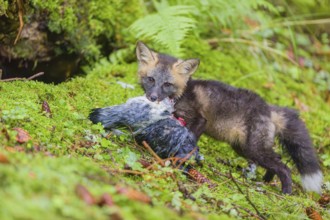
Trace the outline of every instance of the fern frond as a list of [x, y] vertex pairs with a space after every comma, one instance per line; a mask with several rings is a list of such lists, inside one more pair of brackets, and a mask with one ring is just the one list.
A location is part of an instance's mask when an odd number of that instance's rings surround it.
[[146, 16], [138, 20], [132, 24], [129, 28], [136, 36], [139, 39], [149, 39], [162, 45], [166, 48], [168, 53], [178, 56], [182, 56], [182, 50], [181, 45], [186, 36], [191, 30], [195, 28], [196, 24], [196, 20], [189, 16], [194, 13], [195, 8], [194, 6], [179, 5], [175, 6], [169, 6], [164, 8], [158, 7], [158, 12]]
[[261, 8], [267, 10], [272, 13], [278, 14], [278, 10], [271, 3], [266, 0], [250, 0], [246, 1], [238, 0], [205, 0], [202, 2], [194, 1], [194, 3], [200, 11], [200, 15], [202, 16], [205, 14], [209, 16], [209, 17], [216, 26], [229, 27], [232, 29], [238, 28], [233, 24], [237, 23], [241, 25], [245, 23], [241, 21], [246, 17], [254, 17], [260, 22], [264, 22], [265, 17], [263, 12], [262, 19], [258, 19], [257, 18], [257, 13]]
[[269, 2], [270, 1], [264, 0], [254, 0], [250, 1], [246, 1], [249, 2], [251, 6], [255, 9], [259, 9], [257, 8], [262, 7], [275, 14], [278, 14], [279, 12], [274, 5]]

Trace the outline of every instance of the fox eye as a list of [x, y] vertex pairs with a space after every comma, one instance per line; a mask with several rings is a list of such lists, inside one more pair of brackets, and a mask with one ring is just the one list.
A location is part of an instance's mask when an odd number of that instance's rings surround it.
[[153, 77], [147, 77], [148, 82], [152, 83], [156, 82], [155, 81]]
[[172, 86], [172, 84], [168, 82], [166, 82], [162, 85], [164, 85], [164, 87], [168, 87]]

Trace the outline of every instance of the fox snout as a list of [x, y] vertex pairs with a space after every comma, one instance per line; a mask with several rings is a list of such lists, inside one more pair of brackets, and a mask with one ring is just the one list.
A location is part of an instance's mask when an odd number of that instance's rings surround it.
[[150, 97], [148, 99], [153, 102], [157, 100], [159, 98], [155, 95], [150, 95]]
[[163, 100], [165, 98], [161, 98], [156, 94], [151, 94], [146, 96], [148, 100], [150, 100], [152, 102], [159, 101], [159, 102]]
[[159, 101], [159, 102], [163, 100], [163, 99], [167, 97], [167, 94], [162, 94], [160, 90], [159, 92], [159, 89], [152, 88], [152, 89], [149, 90], [151, 91], [147, 91], [146, 89], [146, 95], [147, 99], [151, 101], [152, 102]]

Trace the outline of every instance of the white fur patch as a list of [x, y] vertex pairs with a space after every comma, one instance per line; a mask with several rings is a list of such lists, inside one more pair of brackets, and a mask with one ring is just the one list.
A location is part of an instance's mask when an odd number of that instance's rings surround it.
[[154, 102], [152, 102], [146, 98], [145, 97], [145, 102], [149, 105], [151, 109], [150, 114], [150, 122], [148, 123], [153, 123], [163, 119], [169, 118], [170, 114], [172, 114], [174, 111], [174, 104], [169, 98], [165, 98], [165, 99], [159, 102], [158, 101]]
[[303, 188], [307, 191], [312, 191], [316, 192], [320, 194], [321, 193], [321, 189], [323, 178], [322, 172], [319, 169], [317, 172], [310, 174], [306, 174], [301, 176], [302, 184]]

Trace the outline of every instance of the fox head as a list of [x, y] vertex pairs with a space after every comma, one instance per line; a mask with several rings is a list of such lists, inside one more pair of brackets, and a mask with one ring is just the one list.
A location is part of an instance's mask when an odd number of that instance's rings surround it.
[[187, 83], [192, 74], [196, 71], [199, 65], [199, 59], [193, 59], [183, 60], [172, 57], [164, 54], [158, 53], [150, 49], [144, 44], [141, 42], [137, 42], [136, 53], [138, 61], [138, 75], [142, 86], [146, 94], [146, 97], [151, 101], [161, 101], [167, 97], [172, 98], [176, 98], [180, 97], [183, 93]]

